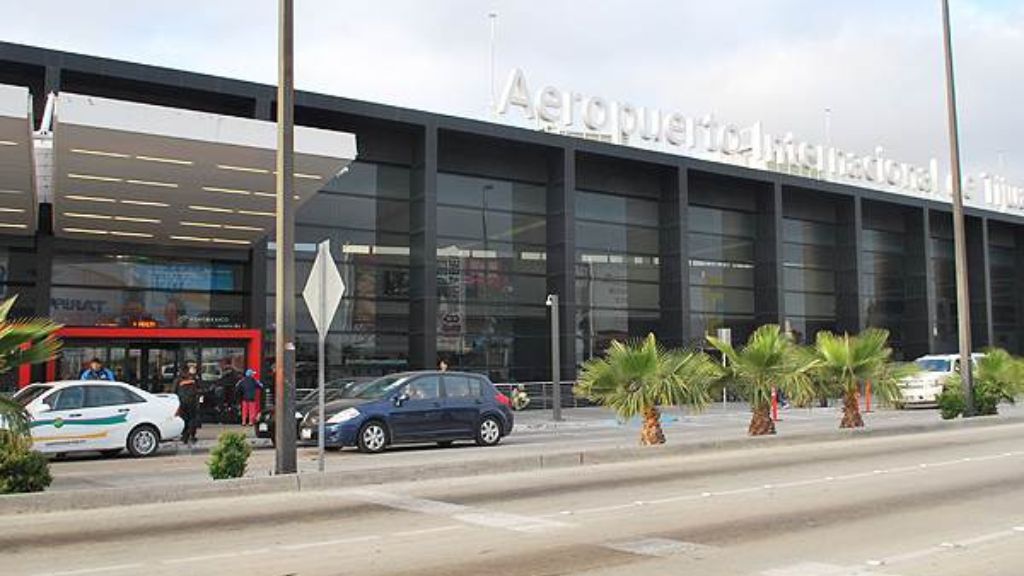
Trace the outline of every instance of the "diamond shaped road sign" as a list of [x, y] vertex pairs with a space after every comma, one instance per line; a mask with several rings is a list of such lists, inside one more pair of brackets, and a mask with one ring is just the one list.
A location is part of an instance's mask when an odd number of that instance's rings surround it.
[[303, 292], [303, 297], [309, 310], [315, 326], [321, 338], [325, 338], [345, 291], [346, 287], [332, 256], [328, 239], [319, 244], [316, 258]]

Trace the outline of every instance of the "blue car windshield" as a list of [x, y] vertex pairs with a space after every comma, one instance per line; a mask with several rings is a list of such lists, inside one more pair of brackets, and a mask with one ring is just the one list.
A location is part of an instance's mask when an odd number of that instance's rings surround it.
[[914, 362], [923, 370], [927, 372], [950, 372], [950, 361], [945, 359], [919, 359]]
[[352, 396], [354, 398], [368, 400], [373, 400], [385, 397], [390, 393], [396, 390], [407, 377], [399, 375], [393, 375], [380, 378], [367, 383]]

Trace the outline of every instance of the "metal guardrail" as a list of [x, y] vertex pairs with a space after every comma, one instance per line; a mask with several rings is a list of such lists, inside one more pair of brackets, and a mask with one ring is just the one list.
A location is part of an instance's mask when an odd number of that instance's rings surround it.
[[[501, 392], [510, 395], [513, 389], [518, 387], [524, 389], [530, 399], [530, 403], [526, 409], [550, 409], [554, 406], [553, 397], [553, 385], [551, 381], [540, 382], [495, 383], [495, 387]], [[573, 393], [574, 381], [560, 383], [562, 408], [572, 408], [592, 406], [595, 404], [584, 398], [578, 397]]]

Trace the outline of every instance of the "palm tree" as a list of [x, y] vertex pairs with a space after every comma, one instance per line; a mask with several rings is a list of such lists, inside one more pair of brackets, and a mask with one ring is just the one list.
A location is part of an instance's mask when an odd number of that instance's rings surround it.
[[782, 331], [778, 325], [768, 324], [760, 327], [752, 334], [743, 348], [737, 351], [728, 343], [711, 336], [707, 337], [709, 342], [725, 356], [727, 363], [725, 370], [725, 383], [734, 388], [738, 395], [750, 403], [752, 414], [748, 432], [752, 436], [775, 434], [775, 426], [770, 413], [773, 388], [780, 390], [798, 404], [807, 403], [815, 397], [815, 389], [809, 374], [816, 362], [806, 351], [792, 342]]
[[1020, 360], [1013, 357], [1005, 350], [997, 348], [988, 349], [978, 360], [975, 373], [974, 394], [976, 413], [980, 415], [992, 415], [997, 413], [999, 402], [1014, 403], [1017, 397], [1024, 394], [1024, 365]]
[[896, 402], [901, 396], [899, 381], [914, 371], [913, 365], [896, 364], [891, 361], [892, 350], [888, 346], [889, 331], [870, 327], [854, 337], [848, 334], [838, 335], [826, 331], [818, 332], [813, 350], [817, 360], [814, 377], [824, 392], [834, 396], [843, 396], [843, 415], [840, 428], [858, 428], [864, 425], [859, 406], [859, 389], [864, 384], [870, 382], [874, 395], [885, 402]]
[[660, 419], [662, 406], [691, 406], [702, 410], [710, 401], [708, 387], [717, 377], [718, 367], [705, 353], [690, 350], [666, 351], [659, 346], [654, 335], [650, 333], [644, 340], [625, 343], [613, 341], [603, 358], [590, 359], [584, 366], [574, 391], [581, 396], [614, 409], [623, 421], [642, 414], [641, 445], [664, 444], [665, 438]]
[[[0, 303], [0, 374], [5, 373], [22, 365], [42, 362], [53, 358], [61, 346], [55, 334], [62, 327], [46, 319], [30, 319], [8, 320], [8, 316], [17, 298], [14, 296]], [[29, 417], [20, 404], [0, 394], [0, 423], [11, 433], [21, 436], [27, 435], [29, 428]]]

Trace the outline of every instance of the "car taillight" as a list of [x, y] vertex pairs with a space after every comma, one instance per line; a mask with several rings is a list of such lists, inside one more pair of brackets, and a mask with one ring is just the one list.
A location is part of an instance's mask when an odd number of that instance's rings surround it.
[[507, 406], [511, 407], [511, 402], [510, 398], [501, 392], [497, 392], [495, 399], [501, 404]]

